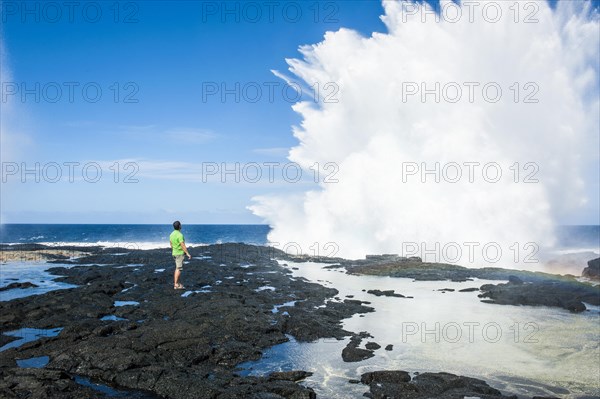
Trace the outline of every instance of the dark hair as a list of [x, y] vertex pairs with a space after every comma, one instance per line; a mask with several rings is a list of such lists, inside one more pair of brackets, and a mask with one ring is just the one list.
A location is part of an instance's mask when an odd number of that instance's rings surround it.
[[181, 228], [181, 223], [179, 221], [175, 221], [173, 224], [174, 229], [176, 230], [180, 230]]

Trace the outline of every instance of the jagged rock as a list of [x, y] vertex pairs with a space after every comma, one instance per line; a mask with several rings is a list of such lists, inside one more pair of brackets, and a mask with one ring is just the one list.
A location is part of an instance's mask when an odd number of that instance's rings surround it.
[[[371, 290], [365, 291], [368, 293], [377, 296], [397, 297], [402, 298], [408, 298], [403, 295], [398, 293], [397, 292], [396, 294], [394, 290], [386, 290], [384, 291], [376, 289], [375, 290]], [[407, 297], [410, 298], [412, 297]]]
[[512, 284], [522, 284], [524, 283], [522, 279], [516, 276], [510, 275], [508, 278], [508, 282]]
[[420, 374], [411, 379], [409, 373], [405, 371], [379, 371], [362, 374], [361, 383], [369, 385], [370, 391], [366, 396], [375, 399], [400, 398], [405, 399], [427, 399], [431, 398], [450, 399], [469, 397], [477, 397], [481, 399], [508, 398], [516, 399], [516, 396], [505, 396], [499, 391], [490, 387], [483, 381], [478, 379], [453, 375], [448, 373], [426, 373]]
[[374, 356], [374, 352], [373, 350], [358, 348], [363, 339], [368, 338], [373, 338], [370, 334], [366, 332], [360, 332], [359, 334], [355, 334], [351, 337], [349, 342], [346, 347], [342, 351], [342, 358], [344, 362], [357, 362], [365, 360]]
[[378, 344], [374, 342], [367, 342], [369, 343], [365, 344], [365, 348], [369, 350], [376, 350], [381, 348], [382, 347]]
[[572, 312], [581, 312], [587, 309], [583, 303], [584, 302], [594, 305], [600, 305], [600, 286], [593, 286], [573, 280], [543, 280], [545, 281], [525, 282], [511, 282], [504, 284], [487, 284], [480, 287], [482, 293], [478, 295], [481, 298], [491, 298], [482, 300], [482, 302], [498, 304], [541, 306], [561, 307]]
[[350, 346], [346, 346], [342, 351], [342, 358], [344, 362], [357, 362], [365, 360], [374, 356], [373, 350], [368, 350], [354, 347]]
[[361, 375], [361, 383], [368, 385], [374, 383], [393, 383], [410, 382], [411, 378], [408, 372], [402, 371], [395, 371], [378, 371], [365, 373]]
[[598, 258], [588, 261], [588, 265], [583, 271], [581, 276], [585, 277], [596, 280], [600, 280], [600, 258]]
[[296, 382], [304, 379], [314, 374], [312, 372], [300, 371], [288, 371], [286, 372], [273, 372], [269, 374], [268, 378], [272, 380], [280, 380]]
[[39, 286], [30, 282], [16, 282], [14, 283], [10, 283], [9, 285], [0, 288], [0, 292], [12, 289], [18, 289], [35, 288]]

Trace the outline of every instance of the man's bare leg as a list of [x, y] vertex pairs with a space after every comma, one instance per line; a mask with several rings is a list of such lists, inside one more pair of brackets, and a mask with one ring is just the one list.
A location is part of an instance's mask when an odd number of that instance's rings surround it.
[[176, 289], [179, 285], [179, 281], [181, 273], [181, 271], [179, 269], [175, 268], [174, 275], [174, 286]]

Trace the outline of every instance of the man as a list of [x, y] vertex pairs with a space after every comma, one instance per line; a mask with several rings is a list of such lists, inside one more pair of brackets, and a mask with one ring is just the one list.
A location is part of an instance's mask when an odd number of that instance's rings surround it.
[[174, 231], [170, 235], [170, 245], [172, 249], [172, 254], [175, 260], [174, 285], [174, 289], [184, 289], [185, 287], [179, 283], [179, 280], [183, 266], [184, 254], [186, 254], [190, 260], [191, 256], [186, 248], [183, 235], [180, 230], [181, 230], [181, 224], [178, 220], [173, 223]]

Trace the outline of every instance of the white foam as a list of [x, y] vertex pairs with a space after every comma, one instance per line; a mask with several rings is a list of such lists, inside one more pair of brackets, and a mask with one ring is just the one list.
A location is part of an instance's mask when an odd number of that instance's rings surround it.
[[[535, 1], [535, 24], [515, 20], [514, 6], [524, 2], [503, 1], [475, 2], [480, 8], [472, 13], [448, 0], [441, 2], [460, 8], [441, 15], [443, 22], [438, 22], [434, 11], [425, 1], [383, 1], [382, 30], [364, 35], [347, 27], [327, 32], [321, 42], [300, 46], [300, 59], [286, 59], [292, 75], [308, 87], [316, 82], [335, 82], [337, 97], [331, 101], [302, 101], [291, 105], [303, 121], [292, 128], [297, 145], [290, 150], [287, 158], [312, 176], [314, 170], [320, 171], [319, 183], [297, 191], [256, 196], [250, 210], [273, 227], [268, 236], [270, 242], [294, 244], [291, 250], [307, 254], [361, 258], [368, 254], [395, 253], [474, 267], [501, 264], [487, 249], [498, 248], [503, 267], [525, 268], [534, 249], [554, 246], [554, 224], [568, 216], [597, 214], [598, 136], [598, 55], [600, 18], [590, 1], [573, 1]], [[514, 87], [535, 89], [535, 102], [512, 96]], [[481, 8], [491, 4], [501, 17], [492, 22]], [[487, 101], [487, 86], [497, 87], [496, 101]], [[477, 85], [470, 97], [466, 82]], [[491, 165], [496, 167], [497, 175], [484, 170]]]
[[276, 288], [272, 286], [270, 286], [266, 285], [268, 286], [263, 286], [256, 289], [254, 290], [257, 292], [266, 291], [264, 290], [275, 291], [276, 289]]
[[[170, 247], [168, 240], [165, 242], [153, 242], [137, 241], [133, 242], [119, 241], [107, 241], [85, 242], [69, 242], [65, 241], [43, 242], [35, 243], [51, 247], [66, 246], [91, 247], [99, 246], [105, 248], [123, 248], [131, 250], [142, 250], [168, 248]], [[204, 243], [185, 243], [189, 247], [201, 247], [211, 245]], [[21, 243], [12, 243], [9, 245], [17, 245]]]
[[187, 291], [182, 294], [181, 297], [187, 297], [191, 295], [193, 293], [208, 293], [212, 292], [212, 291], [204, 289], [200, 289], [202, 290]]
[[114, 268], [135, 268], [140, 267], [145, 265], [143, 264], [129, 264], [121, 266], [117, 266]]

